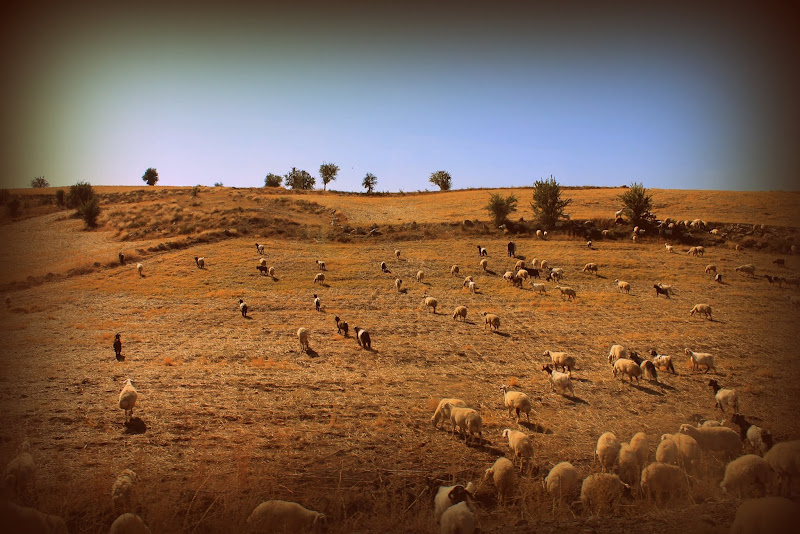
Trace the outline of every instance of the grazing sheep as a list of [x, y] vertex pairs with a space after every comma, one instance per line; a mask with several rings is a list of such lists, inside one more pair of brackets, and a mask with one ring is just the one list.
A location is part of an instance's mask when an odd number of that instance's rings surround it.
[[442, 398], [440, 401], [431, 419], [432, 425], [437, 428], [440, 421], [444, 427], [444, 422], [450, 420], [450, 409], [453, 407], [467, 407], [467, 404], [463, 400], [455, 398]]
[[468, 290], [472, 293], [475, 294], [477, 290], [478, 289], [476, 284], [474, 281], [470, 281], [467, 285]]
[[708, 304], [703, 303], [701, 304], [696, 304], [690, 312], [690, 317], [697, 313], [704, 316], [710, 320], [713, 320], [712, 315], [712, 307]]
[[722, 275], [720, 274], [715, 274], [714, 279], [714, 281], [718, 283], [722, 283]]
[[621, 446], [614, 433], [610, 432], [605, 432], [598, 439], [595, 453], [595, 457], [600, 464], [603, 472], [613, 470], [615, 464], [617, 463]]
[[545, 240], [548, 236], [548, 231], [545, 230], [542, 235]]
[[526, 270], [530, 278], [540, 279], [540, 274], [538, 269], [530, 267], [525, 267], [524, 269]]
[[300, 327], [297, 332], [297, 336], [301, 347], [301, 351], [308, 353], [309, 349], [309, 338], [308, 331], [305, 327]]
[[115, 513], [120, 513], [134, 510], [135, 496], [135, 486], [140, 480], [137, 474], [133, 471], [129, 469], [124, 469], [113, 483], [111, 492], [112, 502], [112, 507]]
[[109, 534], [151, 534], [151, 531], [140, 517], [132, 513], [124, 513], [117, 518], [112, 524], [109, 531]]
[[618, 475], [623, 482], [632, 486], [638, 484], [640, 479], [641, 471], [635, 449], [628, 443], [622, 443], [620, 447], [618, 459]]
[[401, 291], [402, 281], [400, 278], [396, 278], [395, 283], [396, 290], [399, 292]]
[[771, 263], [775, 264], [780, 267], [785, 267], [785, 259], [781, 258], [777, 258], [779, 259], [776, 259]]
[[542, 238], [543, 234], [542, 230], [538, 229], [536, 231], [536, 235], [538, 238]]
[[315, 310], [318, 312], [320, 311], [321, 303], [321, 301], [317, 295], [318, 294], [313, 294]]
[[518, 270], [523, 269], [526, 267], [525, 262], [524, 260], [520, 260], [516, 261], [514, 268], [515, 271], [520, 271]]
[[467, 308], [464, 306], [459, 306], [455, 308], [453, 315], [453, 319], [455, 320], [460, 317], [462, 321], [466, 321], [467, 312]]
[[380, 264], [381, 271], [384, 273], [391, 273], [391, 272], [388, 268], [385, 262], [382, 261]]
[[711, 230], [710, 231], [709, 233], [715, 236], [717, 236], [719, 234], [719, 230], [716, 228], [715, 228]]
[[645, 465], [649, 457], [649, 440], [644, 432], [638, 432], [631, 438], [630, 445], [634, 451], [636, 456], [639, 469], [642, 469]]
[[267, 262], [265, 258], [260, 258], [259, 263], [259, 265], [266, 266], [267, 264]]
[[558, 393], [565, 395], [568, 391], [570, 397], [574, 397], [574, 389], [572, 384], [570, 375], [566, 373], [555, 371], [548, 365], [543, 365], [542, 370], [548, 373], [552, 392], [558, 390]]
[[529, 272], [525, 269], [521, 269], [517, 271], [516, 276], [518, 278], [523, 280], [527, 280], [529, 276]]
[[677, 448], [678, 465], [689, 473], [693, 473], [697, 471], [700, 466], [701, 456], [701, 448], [694, 438], [686, 434], [678, 432], [674, 434], [663, 434], [660, 440], [664, 441], [668, 439], [672, 440], [675, 444]]
[[749, 264], [745, 264], [735, 268], [734, 270], [737, 272], [740, 272], [751, 275], [749, 276], [753, 278], [755, 277], [755, 268], [754, 266]]
[[554, 290], [555, 289], [560, 291], [562, 299], [566, 296], [568, 301], [576, 299], [576, 293], [574, 289], [570, 287], [555, 286]]
[[723, 413], [726, 412], [725, 408], [729, 409], [734, 413], [739, 412], [739, 407], [738, 398], [735, 390], [721, 387], [716, 379], [711, 379], [708, 384], [713, 389], [715, 396], [715, 407], [720, 408]]
[[616, 504], [621, 497], [624, 490], [627, 486], [621, 481], [617, 475], [606, 473], [596, 473], [588, 476], [584, 479], [581, 488], [581, 492], [580, 499], [586, 511], [594, 511], [599, 514], [606, 509], [613, 510]]
[[658, 462], [654, 462], [647, 466], [641, 473], [641, 488], [644, 495], [649, 499], [655, 498], [658, 503], [662, 503], [669, 499], [672, 495], [679, 495], [684, 493], [685, 478], [683, 473], [680, 468], [674, 465]]
[[679, 452], [677, 443], [670, 437], [662, 437], [656, 450], [656, 461], [662, 463], [677, 465], [679, 461]]
[[735, 247], [734, 247], [736, 252], [740, 252], [742, 249], [741, 245], [737, 245], [739, 244], [735, 245]]
[[500, 319], [497, 315], [488, 313], [484, 311], [482, 314], [484, 317], [484, 331], [487, 325], [489, 326], [491, 331], [498, 331], [500, 324]]
[[740, 437], [743, 441], [746, 439], [752, 448], [757, 451], [763, 456], [773, 445], [773, 440], [772, 433], [768, 430], [762, 428], [752, 424], [748, 421], [740, 413], [735, 413], [730, 421], [740, 427]]
[[248, 306], [247, 305], [243, 300], [244, 299], [239, 299], [239, 303], [238, 301], [240, 312], [243, 317], [247, 317]]
[[133, 410], [138, 398], [138, 393], [132, 384], [131, 379], [128, 377], [119, 395], [119, 407], [124, 410], [126, 424], [133, 416]]
[[599, 267], [597, 263], [586, 263], [582, 271], [583, 272], [593, 272], [597, 276], [598, 272]]
[[557, 283], [564, 278], [564, 274], [563, 269], [559, 268], [553, 268], [549, 270], [545, 281], [553, 281]]
[[645, 360], [638, 362], [642, 372], [642, 376], [646, 379], [651, 382], [658, 383], [657, 369], [654, 363], [648, 360]]
[[67, 534], [68, 530], [64, 521], [61, 517], [44, 513], [32, 507], [22, 506], [5, 499], [0, 500], [0, 501], [0, 518], [2, 518], [2, 525], [4, 532], [26, 534]]
[[272, 266], [270, 266], [267, 272], [268, 276], [269, 276], [272, 278], [276, 277], [275, 276], [275, 268]]
[[424, 273], [421, 270], [416, 273], [416, 280], [421, 283], [424, 277]]
[[469, 482], [466, 486], [459, 484], [448, 486], [440, 486], [434, 498], [434, 518], [437, 523], [440, 523], [443, 514], [452, 506], [468, 498], [467, 494], [472, 495], [476, 489], [473, 483]]
[[549, 266], [549, 264], [547, 260], [541, 260], [540, 265], [540, 269], [543, 271], [547, 270]]
[[263, 255], [264, 253], [264, 244], [260, 245], [257, 243], [255, 243], [256, 248], [257, 252], [259, 255]]
[[506, 271], [503, 275], [502, 277], [504, 281], [509, 282], [513, 282], [514, 276], [515, 278], [515, 273], [511, 271]]
[[800, 514], [800, 506], [794, 502], [784, 497], [764, 497], [745, 500], [739, 505], [729, 534], [758, 534], [791, 532], [797, 525], [797, 519]]
[[327, 527], [327, 519], [324, 514], [308, 509], [297, 503], [280, 500], [271, 500], [260, 503], [247, 518], [247, 523], [251, 528], [261, 532], [280, 533], [297, 533], [324, 532]]
[[614, 281], [616, 284], [617, 282], [618, 292], [623, 292], [623, 291], [629, 294], [630, 292], [630, 287], [631, 289], [630, 283], [616, 279]]
[[398, 260], [400, 259], [401, 252], [400, 249], [395, 249], [394, 252], [395, 255]]
[[371, 340], [370, 336], [368, 332], [356, 326], [354, 329], [358, 344], [363, 348], [369, 350], [371, 349]]
[[319, 270], [324, 271], [326, 270], [326, 262], [321, 260], [316, 260], [316, 264], [317, 264]]
[[492, 466], [485, 471], [483, 481], [492, 480], [497, 490], [499, 502], [503, 503], [513, 496], [516, 484], [516, 477], [513, 463], [503, 456], [496, 460]]
[[257, 270], [259, 270], [262, 276], [268, 274], [269, 269], [266, 265], [262, 265], [260, 264], [258, 265], [257, 266]]
[[577, 470], [571, 463], [564, 461], [554, 466], [549, 472], [543, 482], [544, 486], [552, 498], [560, 500], [571, 500], [573, 496], [577, 493], [579, 486], [579, 475]]
[[446, 509], [441, 518], [441, 525], [440, 534], [473, 534], [475, 531], [475, 514], [468, 500], [464, 500]]
[[138, 275], [141, 277], [143, 277], [143, 264], [141, 263], [137, 263], [136, 267]]
[[459, 274], [459, 266], [457, 265], [452, 265], [450, 269], [450, 272], [452, 276], [455, 276]]
[[125, 265], [125, 255], [121, 252], [119, 252], [118, 255], [120, 265]]
[[764, 458], [776, 473], [778, 477], [779, 489], [781, 494], [790, 494], [792, 487], [792, 478], [800, 475], [800, 440], [791, 441], [776, 443], [764, 456]]
[[478, 250], [479, 252], [479, 256], [488, 256], [487, 250], [479, 245], [477, 245]]
[[717, 273], [717, 269], [716, 265], [710, 264], [706, 266], [704, 271], [706, 274], [714, 272], [712, 273], [716, 274]]
[[115, 356], [118, 361], [123, 361], [124, 357], [121, 353], [122, 350], [121, 333], [115, 334], [115, 339], [113, 343], [113, 347], [115, 351]]
[[337, 328], [337, 333], [342, 334], [343, 332], [344, 337], [348, 337], [349, 327], [346, 321], [341, 320], [339, 316], [335, 316], [335, 321]]
[[323, 284], [325, 279], [325, 275], [323, 273], [320, 273], [316, 274], [313, 280], [313, 283], [316, 284], [316, 283]]
[[512, 241], [507, 244], [507, 248], [508, 254], [509, 257], [516, 258], [516, 246], [514, 242]]
[[195, 256], [194, 259], [198, 268], [203, 269], [205, 266], [205, 261], [204, 257], [199, 257]]
[[654, 284], [654, 288], [656, 292], [656, 296], [657, 298], [659, 294], [663, 294], [668, 300], [670, 297], [670, 293], [668, 289], [666, 289], [659, 284]]
[[520, 413], [523, 412], [526, 414], [526, 419], [530, 422], [530, 413], [532, 405], [529, 397], [524, 393], [516, 391], [509, 391], [510, 386], [502, 385], [499, 387], [503, 394], [503, 402], [511, 417], [515, 411], [516, 415], [516, 422], [519, 423], [520, 417]]
[[672, 245], [666, 244], [665, 243], [665, 248], [667, 253], [674, 253], [674, 248]]
[[639, 235], [635, 234], [633, 235], [632, 236], [632, 240], [635, 244], [638, 240], [638, 236]]
[[710, 369], [714, 369], [716, 372], [716, 368], [714, 364], [714, 357], [709, 353], [704, 353], [694, 352], [687, 348], [685, 350], [685, 354], [690, 357], [692, 364], [692, 370], [699, 370], [700, 366], [705, 366], [706, 368], [705, 373], [708, 373]]
[[438, 301], [436, 298], [432, 297], [425, 297], [423, 301], [423, 305], [427, 308], [431, 308], [434, 314], [436, 314], [436, 308], [438, 305]]
[[767, 461], [758, 455], [748, 454], [739, 457], [728, 463], [725, 469], [725, 474], [720, 486], [723, 492], [734, 495], [739, 498], [751, 496], [765, 496], [775, 481], [776, 475]]
[[514, 452], [514, 462], [519, 458], [520, 464], [520, 471], [523, 471], [525, 459], [532, 461], [533, 453], [533, 446], [531, 437], [522, 432], [507, 428], [502, 431], [502, 438], [507, 438], [510, 449]]
[[533, 292], [538, 293], [546, 293], [546, 285], [542, 283], [533, 283], [532, 281], [532, 288]]
[[652, 357], [654, 365], [658, 368], [671, 371], [673, 374], [677, 374], [672, 361], [672, 357], [669, 355], [659, 355], [655, 350], [651, 350], [650, 353]]
[[613, 369], [613, 373], [615, 377], [620, 373], [622, 381], [627, 375], [631, 384], [635, 377], [639, 385], [639, 378], [642, 373], [641, 367], [632, 360], [624, 358], [619, 358], [614, 364]]
[[488, 269], [488, 260], [484, 259], [481, 259], [479, 263], [481, 268], [483, 271], [487, 271]]
[[622, 358], [629, 358], [629, 353], [627, 349], [623, 346], [618, 344], [614, 344], [610, 349], [608, 360], [609, 363], [614, 363], [617, 359]]
[[738, 433], [730, 428], [722, 426], [717, 426], [695, 427], [694, 425], [682, 424], [679, 430], [680, 434], [684, 434], [693, 438], [698, 444], [702, 450], [720, 452], [728, 456], [732, 456], [738, 454], [741, 450], [741, 441]]
[[478, 439], [482, 438], [482, 419], [479, 413], [474, 409], [463, 407], [455, 407], [446, 403], [444, 409], [449, 410], [450, 414], [450, 420], [453, 426], [453, 430], [465, 434], [469, 438], [475, 438], [475, 434], [477, 434]]
[[9, 462], [5, 469], [3, 479], [7, 487], [13, 491], [14, 495], [21, 498], [26, 496], [29, 488], [32, 490], [35, 485], [35, 464], [32, 456], [30, 452], [30, 443], [26, 440], [20, 445], [20, 453]]
[[568, 371], [571, 376], [571, 370], [576, 366], [576, 357], [569, 355], [565, 352], [556, 352], [545, 350], [541, 356], [545, 358], [549, 357], [555, 369], [560, 369]]

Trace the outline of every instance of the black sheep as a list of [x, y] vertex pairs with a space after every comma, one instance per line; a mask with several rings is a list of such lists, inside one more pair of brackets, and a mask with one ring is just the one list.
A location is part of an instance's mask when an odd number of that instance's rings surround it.
[[508, 243], [507, 247], [508, 251], [508, 256], [514, 258], [516, 258], [515, 251], [516, 253], [516, 246], [514, 242], [513, 241]]
[[117, 361], [124, 361], [124, 356], [122, 356], [121, 351], [122, 351], [121, 334], [117, 332], [113, 345]]
[[656, 296], [657, 298], [659, 294], [664, 294], [666, 298], [670, 298], [670, 296], [668, 290], [664, 289], [660, 286], [658, 284], [654, 284], [654, 286], [653, 286], [656, 291]]

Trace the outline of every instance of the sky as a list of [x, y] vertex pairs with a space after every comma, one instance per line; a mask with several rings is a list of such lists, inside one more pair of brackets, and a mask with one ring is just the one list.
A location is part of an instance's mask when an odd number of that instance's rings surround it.
[[800, 67], [796, 15], [782, 3], [683, 2], [263, 2], [175, 3], [141, 0], [136, 2], [18, 3], [2, 21], [3, 117], [0, 181], [4, 187], [25, 187], [42, 174], [55, 187], [86, 181], [96, 185], [139, 185], [147, 167], [157, 168], [161, 185], [262, 186], [267, 173], [286, 174], [293, 166], [311, 172], [320, 188], [319, 165], [331, 161], [341, 168], [332, 190], [360, 191], [367, 171], [378, 177], [377, 191], [437, 190], [427, 179], [437, 169], [450, 172], [454, 188], [527, 186], [552, 174], [561, 185], [618, 186], [636, 181], [652, 188], [757, 190], [798, 190], [800, 162]]

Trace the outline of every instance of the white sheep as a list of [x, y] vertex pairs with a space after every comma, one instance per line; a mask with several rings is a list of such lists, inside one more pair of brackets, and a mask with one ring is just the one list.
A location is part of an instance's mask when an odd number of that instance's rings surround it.
[[730, 421], [740, 427], [740, 437], [746, 438], [751, 447], [763, 456], [773, 445], [773, 438], [771, 432], [756, 425], [752, 424], [748, 421], [739, 413], [735, 413]]
[[516, 274], [517, 278], [519, 278], [523, 280], [527, 280], [529, 278], [529, 274], [527, 270], [523, 269], [520, 269]]
[[613, 510], [615, 505], [621, 497], [626, 486], [619, 478], [616, 474], [604, 473], [596, 473], [588, 476], [584, 479], [581, 488], [581, 492], [580, 499], [586, 512], [590, 510], [595, 511], [599, 514], [606, 509]]
[[632, 360], [624, 358], [619, 358], [614, 364], [613, 369], [613, 373], [615, 377], [619, 374], [624, 382], [624, 376], [628, 376], [630, 382], [631, 384], [635, 377], [638, 385], [642, 371], [641, 367]]
[[125, 422], [127, 423], [133, 416], [133, 409], [138, 398], [138, 393], [132, 384], [130, 378], [128, 378], [119, 395], [119, 407], [125, 411]]
[[576, 297], [576, 293], [574, 289], [570, 287], [563, 286], [555, 286], [554, 290], [555, 289], [560, 291], [562, 299], [566, 296], [568, 300], [574, 300]]
[[547, 260], [541, 260], [540, 263], [540, 270], [544, 271], [548, 270], [548, 268], [549, 264]]
[[475, 530], [475, 514], [467, 499], [448, 508], [442, 516], [440, 534], [473, 534]]
[[482, 315], [484, 316], [484, 331], [486, 328], [486, 326], [490, 326], [490, 330], [496, 331], [499, 330], [500, 322], [500, 318], [495, 314], [490, 314], [484, 311]]
[[267, 265], [267, 260], [264, 258], [260, 258], [259, 263], [259, 265], [266, 267]]
[[784, 497], [761, 497], [763, 498], [745, 500], [739, 505], [729, 534], [757, 534], [790, 532], [797, 528], [797, 519], [800, 514], [800, 506], [794, 502]]
[[320, 260], [316, 260], [316, 264], [317, 264], [319, 270], [324, 271], [326, 270], [326, 265], [325, 261]]
[[623, 291], [629, 294], [631, 288], [630, 283], [616, 279], [613, 281], [617, 284], [618, 290], [618, 292], [623, 292]]
[[666, 244], [665, 243], [665, 248], [667, 253], [674, 253], [674, 248], [672, 245]]
[[595, 453], [595, 457], [600, 464], [603, 472], [612, 470], [617, 462], [621, 446], [617, 438], [613, 432], [605, 432], [598, 439]]
[[140, 517], [132, 513], [124, 513], [118, 517], [112, 524], [109, 531], [109, 534], [151, 534], [151, 531]]
[[313, 284], [314, 283], [324, 284], [325, 276], [322, 272], [316, 274], [313, 280]]
[[679, 463], [679, 452], [677, 443], [671, 437], [663, 437], [659, 443], [657, 448], [655, 457], [657, 462], [676, 465]]
[[483, 271], [487, 271], [488, 269], [488, 260], [484, 259], [481, 259], [479, 263], [480, 266]]
[[34, 461], [30, 451], [30, 447], [29, 443], [26, 439], [20, 446], [20, 453], [9, 462], [6, 467], [4, 473], [4, 480], [7, 487], [12, 490], [17, 497], [25, 497], [30, 487], [31, 491], [35, 486], [35, 473], [36, 469]]
[[644, 432], [638, 432], [631, 438], [630, 445], [635, 452], [638, 464], [640, 470], [644, 467], [649, 457], [649, 440]]
[[196, 257], [198, 256], [194, 257], [196, 264], [197, 267], [201, 269], [203, 269], [205, 266], [205, 261], [204, 257]]
[[308, 509], [297, 503], [280, 500], [271, 500], [260, 503], [246, 519], [251, 528], [263, 532], [276, 532], [297, 533], [324, 532], [327, 527], [327, 519], [324, 514]]
[[267, 273], [269, 277], [274, 278], [275, 278], [275, 270], [274, 266], [270, 266], [268, 269]]
[[371, 350], [371, 339], [369, 333], [365, 330], [355, 326], [354, 330], [358, 345], [367, 350]]
[[698, 427], [688, 424], [682, 424], [679, 430], [680, 434], [684, 434], [693, 438], [698, 444], [702, 450], [720, 452], [724, 455], [733, 456], [739, 453], [742, 447], [739, 433], [730, 428], [722, 426]]
[[800, 440], [776, 443], [764, 456], [764, 458], [776, 473], [778, 477], [781, 493], [791, 493], [792, 483], [792, 478], [800, 475]]
[[608, 358], [608, 363], [614, 363], [617, 359], [622, 358], [629, 358], [629, 352], [624, 346], [617, 344], [611, 346]]
[[510, 449], [514, 452], [514, 458], [520, 460], [520, 471], [522, 471], [524, 467], [524, 463], [526, 458], [531, 462], [534, 452], [531, 437], [522, 432], [507, 428], [502, 431], [502, 438], [507, 438]]
[[543, 365], [542, 370], [549, 374], [549, 382], [551, 386], [551, 391], [557, 391], [564, 396], [568, 391], [570, 397], [574, 397], [574, 390], [571, 379], [570, 374], [565, 373], [553, 370], [549, 365]]
[[441, 422], [443, 427], [445, 421], [450, 421], [450, 409], [453, 407], [467, 407], [466, 401], [456, 398], [443, 398], [439, 402], [435, 411], [431, 418], [431, 422], [435, 428], [438, 428], [439, 422]]
[[680, 468], [674, 465], [664, 463], [654, 462], [644, 468], [641, 474], [641, 488], [644, 495], [649, 499], [655, 497], [657, 502], [662, 502], [675, 495], [679, 495], [684, 493], [685, 477]]
[[638, 484], [640, 479], [641, 471], [636, 451], [629, 443], [623, 443], [620, 447], [618, 458], [618, 475], [623, 482], [632, 486]]
[[599, 267], [597, 263], [586, 263], [582, 271], [583, 272], [591, 272], [597, 275]]
[[692, 364], [692, 370], [699, 370], [700, 366], [706, 367], [705, 373], [708, 373], [710, 369], [716, 370], [714, 363], [714, 357], [709, 353], [704, 353], [694, 352], [687, 348], [685, 350], [685, 354], [690, 357]]
[[545, 240], [548, 236], [548, 231], [545, 230], [542, 235]]
[[712, 309], [710, 305], [705, 303], [701, 303], [694, 306], [690, 312], [691, 317], [696, 313], [704, 316], [710, 320], [713, 320], [712, 315]]
[[526, 265], [524, 260], [518, 260], [515, 264], [514, 269], [516, 271], [520, 271], [518, 270], [523, 269], [527, 266]]
[[421, 283], [423, 280], [424, 276], [424, 272], [420, 270], [416, 274], [416, 280]]
[[466, 434], [468, 438], [475, 438], [476, 433], [479, 440], [482, 438], [482, 419], [479, 413], [474, 409], [462, 407], [454, 407], [451, 405], [446, 409], [450, 410], [450, 418], [454, 431], [460, 430], [460, 432]]
[[565, 352], [557, 352], [545, 350], [541, 356], [546, 358], [549, 357], [555, 369], [560, 369], [568, 371], [571, 376], [571, 369], [574, 368], [576, 364], [576, 357], [569, 355]]
[[473, 277], [471, 276], [466, 276], [462, 285], [462, 287], [465, 287], [468, 283], [473, 281]]
[[395, 283], [396, 290], [399, 292], [401, 291], [402, 281], [400, 278], [396, 278]]
[[395, 249], [396, 250], [394, 252], [396, 257], [399, 261], [401, 253], [400, 249]]
[[705, 266], [704, 274], [705, 272], [706, 274], [711, 273], [715, 274], [717, 273], [717, 269], [716, 265], [710, 264]]
[[477, 290], [477, 286], [475, 282], [474, 281], [470, 281], [469, 283], [468, 281], [467, 287], [470, 292], [474, 294]]
[[263, 244], [259, 245], [258, 243], [255, 243], [256, 248], [259, 255], [263, 255], [264, 253], [264, 246]]
[[436, 314], [436, 308], [438, 305], [438, 301], [436, 298], [432, 297], [425, 297], [423, 301], [423, 303], [424, 307], [432, 309], [433, 313]]
[[509, 391], [510, 386], [505, 385], [501, 385], [500, 389], [503, 394], [503, 402], [511, 417], [516, 412], [516, 422], [519, 423], [520, 417], [520, 413], [524, 412], [528, 421], [530, 421], [530, 413], [532, 406], [530, 399], [525, 393], [516, 391]]
[[239, 305], [240, 312], [242, 316], [243, 317], [247, 317], [248, 306], [247, 305], [243, 300], [244, 299], [239, 299], [238, 303]]
[[113, 483], [111, 493], [112, 503], [112, 507], [115, 513], [120, 513], [133, 510], [135, 501], [135, 486], [140, 480], [137, 474], [133, 471], [129, 469], [124, 469]]
[[776, 475], [767, 461], [758, 455], [747, 454], [733, 460], [727, 464], [723, 480], [720, 484], [721, 491], [740, 498], [750, 496], [765, 496], [775, 481]]
[[620, 218], [621, 218], [624, 212], [624, 209], [621, 209], [615, 212], [615, 219]]
[[554, 466], [549, 472], [543, 482], [544, 486], [553, 499], [566, 499], [570, 500], [577, 493], [579, 486], [579, 475], [577, 470], [571, 463], [564, 461]]
[[459, 318], [463, 321], [466, 321], [467, 312], [467, 308], [464, 306], [459, 306], [455, 308], [453, 315], [453, 319], [455, 320]]
[[301, 351], [308, 353], [309, 349], [309, 334], [307, 328], [302, 327], [297, 330], [297, 336], [301, 347]]
[[452, 265], [450, 271], [451, 275], [454, 276], [458, 275], [459, 273], [459, 266], [457, 265]]
[[318, 313], [319, 312], [321, 308], [321, 300], [316, 294], [313, 295], [314, 301], [314, 303], [315, 309]]
[[663, 370], [671, 370], [673, 374], [677, 374], [677, 373], [672, 362], [672, 355], [659, 355], [655, 350], [651, 350], [652, 361], [657, 368]]
[[546, 293], [546, 285], [542, 283], [538, 283], [532, 282], [532, 288], [533, 292], [538, 293]]
[[701, 456], [701, 448], [695, 439], [689, 435], [678, 432], [674, 434], [664, 434], [661, 438], [662, 441], [670, 439], [676, 444], [678, 455], [678, 465], [690, 473], [696, 472], [700, 466]]
[[64, 521], [61, 517], [54, 515], [44, 513], [34, 508], [20, 505], [3, 498], [0, 502], [0, 518], [2, 518], [2, 527], [5, 532], [27, 534], [67, 534], [68, 530]]
[[638, 236], [639, 235], [635, 234], [633, 235], [632, 236], [632, 240], [635, 244], [638, 240]]
[[754, 266], [749, 264], [745, 264], [735, 268], [734, 270], [737, 272], [741, 272], [749, 275], [754, 278], [755, 276], [755, 268]]
[[516, 480], [515, 470], [512, 462], [505, 457], [501, 457], [496, 460], [492, 466], [485, 471], [483, 481], [492, 480], [498, 493], [498, 499], [501, 503], [505, 502], [514, 495]]
[[143, 276], [143, 264], [141, 263], [137, 263], [136, 267], [138, 275], [141, 277]]
[[542, 238], [543, 234], [542, 230], [541, 229], [537, 229], [536, 231], [536, 235], [538, 238]]
[[474, 483], [470, 482], [466, 486], [459, 484], [439, 487], [434, 498], [434, 518], [436, 523], [440, 523], [441, 518], [445, 511], [452, 506], [467, 497], [465, 493], [474, 494], [476, 489]]
[[715, 394], [715, 407], [719, 408], [724, 414], [727, 408], [734, 413], [739, 413], [739, 406], [738, 397], [735, 390], [727, 388], [722, 388], [718, 383], [716, 379], [711, 379], [708, 384], [713, 390]]

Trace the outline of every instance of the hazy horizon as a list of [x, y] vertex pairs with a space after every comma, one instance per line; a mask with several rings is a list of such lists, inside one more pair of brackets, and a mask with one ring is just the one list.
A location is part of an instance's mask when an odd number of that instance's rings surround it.
[[134, 6], [93, 4], [14, 7], [4, 24], [4, 153], [0, 175], [3, 187], [27, 187], [34, 177], [43, 175], [55, 187], [86, 181], [96, 185], [141, 185], [145, 168], [157, 167], [161, 185], [259, 187], [268, 173], [285, 174], [294, 166], [312, 173], [320, 189], [319, 165], [331, 161], [341, 168], [330, 189], [362, 192], [361, 181], [368, 171], [378, 176], [377, 191], [436, 190], [427, 177], [436, 170], [448, 170], [455, 189], [530, 186], [535, 180], [553, 175], [562, 185], [615, 187], [636, 181], [655, 189], [797, 190], [799, 128], [797, 40], [790, 9], [774, 5], [703, 4], [571, 3], [567, 6], [398, 3], [293, 3], [234, 3], [221, 7], [194, 3], [166, 6], [144, 2]]

